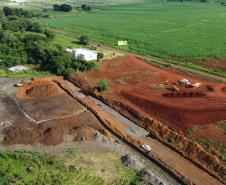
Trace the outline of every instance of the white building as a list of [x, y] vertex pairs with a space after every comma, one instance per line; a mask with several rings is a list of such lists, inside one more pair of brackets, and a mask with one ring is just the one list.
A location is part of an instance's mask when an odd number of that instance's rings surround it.
[[23, 3], [27, 0], [9, 0], [14, 3], [25, 4]]
[[91, 50], [84, 48], [79, 48], [77, 49], [65, 49], [69, 52], [72, 53], [72, 57], [77, 60], [86, 61], [93, 61], [97, 60], [97, 51], [93, 50]]

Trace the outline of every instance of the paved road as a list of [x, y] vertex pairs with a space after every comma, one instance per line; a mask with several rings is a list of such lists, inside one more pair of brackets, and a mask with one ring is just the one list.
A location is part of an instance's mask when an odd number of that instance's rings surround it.
[[154, 156], [158, 158], [183, 176], [187, 178], [193, 183], [197, 185], [221, 185], [221, 183], [217, 180], [205, 172], [183, 157], [179, 154], [169, 148], [157, 140], [155, 139], [146, 137], [147, 132], [142, 128], [122, 115], [121, 115], [114, 110], [112, 108], [93, 97], [87, 96], [80, 92], [80, 89], [72, 84], [73, 83], [68, 82], [75, 90], [73, 93], [74, 98], [84, 102], [89, 102], [93, 110], [103, 117], [103, 119], [110, 123], [111, 122], [117, 123], [118, 127], [125, 128], [129, 127], [136, 132], [135, 133], [128, 130], [126, 130], [129, 135], [151, 146], [152, 150], [149, 157]]
[[[173, 65], [172, 67], [179, 70], [194, 74], [198, 75], [214, 80], [221, 82], [222, 82], [226, 83], [226, 78], [215, 75], [214, 75], [201, 71], [189, 68], [177, 65]], [[111, 50], [111, 51], [120, 52], [126, 54], [133, 55], [140, 58], [157, 63], [163, 65], [169, 64], [169, 61], [164, 59], [162, 59], [155, 57], [150, 57], [137, 54], [132, 53], [130, 52], [124, 51], [117, 49], [105, 46], [102, 46], [98, 48], [100, 49]]]

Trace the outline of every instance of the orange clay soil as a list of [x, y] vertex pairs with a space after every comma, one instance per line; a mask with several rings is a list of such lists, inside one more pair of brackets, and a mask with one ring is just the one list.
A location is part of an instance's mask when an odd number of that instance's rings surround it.
[[[87, 140], [94, 139], [94, 135], [95, 131], [98, 131], [109, 138], [111, 134], [106, 130], [92, 113], [88, 111], [86, 111], [84, 107], [64, 92], [55, 82], [64, 83], [63, 86], [68, 86], [61, 78], [39, 78], [41, 79], [36, 79], [31, 83], [25, 84], [19, 88], [17, 98], [20, 105], [19, 107], [14, 99], [7, 97], [4, 102], [7, 109], [16, 118], [13, 118], [12, 125], [8, 128], [4, 130], [4, 144], [26, 144], [43, 143], [49, 145], [54, 145], [62, 142], [65, 134], [69, 134], [74, 137], [74, 141]], [[32, 118], [39, 121], [38, 123], [25, 116], [21, 109], [21, 108]], [[42, 111], [48, 113], [42, 115]], [[82, 137], [80, 132], [80, 131], [84, 134]], [[39, 102], [43, 102], [40, 106]]]
[[[102, 93], [100, 94], [105, 98], [122, 102], [133, 107], [141, 113], [148, 115], [172, 126], [184, 130], [190, 129], [196, 125], [204, 125], [217, 122], [226, 119], [226, 84], [221, 83], [221, 84], [212, 82], [185, 74], [178, 73], [173, 69], [160, 68], [149, 64], [144, 61], [133, 56], [126, 56], [104, 61], [102, 67], [96, 70], [81, 74], [76, 74], [71, 80], [81, 85], [83, 89], [89, 90], [95, 87], [98, 81], [102, 79], [107, 79], [110, 83], [110, 88]], [[191, 88], [176, 84], [178, 80], [183, 79], [183, 78], [187, 79], [192, 83], [196, 83], [198, 82], [202, 84], [199, 88]], [[174, 84], [180, 89], [177, 93], [171, 89]], [[174, 94], [169, 96], [165, 94]]]

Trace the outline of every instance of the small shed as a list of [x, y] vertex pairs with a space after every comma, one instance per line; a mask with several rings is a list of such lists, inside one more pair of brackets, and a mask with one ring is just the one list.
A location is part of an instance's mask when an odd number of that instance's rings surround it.
[[72, 52], [72, 57], [75, 59], [83, 61], [93, 61], [97, 60], [97, 51], [93, 50], [91, 50], [84, 48], [79, 48], [77, 49], [72, 49], [71, 54]]

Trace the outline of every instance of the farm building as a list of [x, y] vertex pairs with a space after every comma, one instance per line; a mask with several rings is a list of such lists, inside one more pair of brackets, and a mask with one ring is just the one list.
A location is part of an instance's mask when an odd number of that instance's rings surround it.
[[10, 0], [11, 2], [16, 3], [22, 3], [22, 4], [27, 0]]
[[67, 49], [67, 51], [71, 53], [73, 58], [78, 60], [85, 61], [92, 61], [97, 60], [97, 52], [93, 50], [91, 50], [84, 48], [79, 48], [77, 49]]

